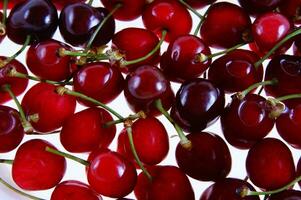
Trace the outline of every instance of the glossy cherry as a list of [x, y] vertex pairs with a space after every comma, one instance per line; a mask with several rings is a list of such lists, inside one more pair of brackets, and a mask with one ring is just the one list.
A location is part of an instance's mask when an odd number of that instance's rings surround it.
[[26, 0], [28, 1], [23, 1], [15, 6], [11, 11], [7, 20], [7, 36], [14, 42], [18, 44], [22, 44], [25, 42], [27, 35], [31, 35], [32, 39], [31, 41], [40, 41], [50, 39], [53, 35], [56, 30], [58, 23], [58, 16], [57, 11], [54, 5], [50, 1], [46, 0]]
[[84, 200], [82, 199], [89, 200], [102, 200], [101, 196], [91, 189], [90, 186], [84, 183], [77, 181], [73, 180], [70, 180], [62, 182], [61, 183], [57, 185], [53, 192], [52, 192], [50, 200], [63, 200], [61, 199], [68, 200]]
[[177, 145], [176, 152], [176, 158], [178, 166], [182, 170], [188, 175], [193, 178], [202, 181], [216, 181], [225, 178], [231, 170], [231, 157], [230, 152], [226, 144], [221, 137], [215, 134], [204, 132], [197, 133], [188, 134], [187, 138], [191, 141], [192, 145], [192, 149], [186, 149], [180, 144]]
[[275, 9], [284, 2], [285, 2], [285, 4], [289, 3], [284, 1], [284, 0], [247, 0], [238, 0], [239, 3], [245, 10], [254, 15], [255, 14], [259, 14], [264, 13], [268, 11], [272, 11]]
[[13, 179], [18, 186], [23, 189], [28, 190], [44, 190], [49, 189], [55, 186], [60, 182], [64, 175], [66, 168], [66, 162], [65, 158], [48, 152], [44, 148], [48, 147], [56, 149], [53, 145], [46, 141], [38, 139], [33, 139], [35, 140], [30, 140], [22, 144], [18, 149], [16, 153], [12, 168], [12, 175]]
[[183, 82], [190, 79], [199, 77], [209, 66], [211, 63], [211, 58], [203, 63], [200, 59], [201, 54], [207, 56], [211, 54], [209, 47], [204, 43], [204, 41], [195, 36], [191, 35], [184, 35], [178, 37], [170, 43], [166, 52], [162, 56], [160, 62], [160, 66], [165, 76], [172, 81]]
[[168, 31], [166, 36], [165, 41], [171, 41], [175, 39], [181, 35], [188, 35], [192, 27], [192, 19], [189, 13], [185, 7], [178, 2], [173, 0], [156, 0], [146, 6], [143, 12], [142, 17], [143, 23], [146, 28], [153, 31], [160, 36], [163, 30]]
[[26, 93], [21, 103], [25, 113], [27, 117], [32, 116], [30, 115], [35, 115], [34, 119], [31, 123], [35, 130], [41, 132], [50, 132], [61, 127], [66, 120], [74, 113], [76, 106], [76, 101], [74, 97], [65, 94], [61, 95], [56, 92], [56, 86], [45, 83], [38, 83], [29, 89]]
[[200, 33], [202, 38], [207, 45], [217, 48], [229, 48], [241, 43], [248, 41], [248, 33], [251, 28], [251, 22], [250, 18], [246, 12], [240, 7], [234, 4], [226, 2], [220, 2], [214, 4], [209, 8], [207, 16], [201, 28]]
[[113, 139], [115, 135], [117, 126], [113, 125], [107, 128], [102, 127], [104, 124], [113, 120], [112, 116], [105, 110], [100, 108], [89, 108], [76, 113], [68, 118], [65, 122], [62, 128], [60, 135], [60, 140], [65, 149], [70, 152], [77, 152], [75, 153], [84, 152], [90, 152], [98, 148], [105, 148], [109, 146]]
[[295, 168], [293, 159], [292, 154], [287, 146], [281, 141], [277, 139], [273, 138], [265, 138], [252, 146], [248, 153], [246, 160], [246, 169], [248, 176], [254, 185], [265, 190], [271, 190], [280, 188], [291, 182], [295, 179]]
[[[116, 66], [112, 66], [108, 63], [104, 62], [95, 62], [93, 63], [89, 63], [82, 66], [80, 70], [75, 73], [73, 77], [74, 86], [74, 90], [82, 93], [99, 101], [103, 103], [108, 103], [112, 101], [122, 92], [124, 85], [124, 79], [121, 73]], [[78, 99], [81, 103], [90, 106], [95, 106], [94, 104]]]
[[[87, 4], [83, 3], [75, 3], [67, 6], [63, 9], [60, 15], [59, 22], [59, 26], [60, 32], [64, 40], [68, 43], [74, 46], [86, 46], [89, 40], [95, 31], [98, 26], [110, 12], [106, 9], [101, 7], [95, 8]], [[96, 37], [92, 44], [92, 45], [97, 47], [108, 43], [112, 38], [114, 34], [115, 30], [115, 22], [113, 17], [110, 17], [102, 27]]]
[[23, 138], [25, 133], [22, 124], [20, 120], [20, 116], [17, 110], [14, 109], [6, 106], [0, 105], [0, 153], [5, 153], [11, 151], [17, 147], [21, 142]]
[[193, 200], [195, 199], [193, 190], [191, 184], [186, 176], [179, 168], [172, 166], [155, 166], [147, 168], [152, 177], [152, 182], [141, 172], [138, 177], [138, 181], [134, 191], [137, 200], [165, 200], [169, 199], [176, 200]]
[[280, 4], [279, 9], [281, 14], [282, 14], [288, 18], [296, 24], [300, 24], [301, 22], [301, 15], [300, 11], [301, 7], [301, 1], [299, 0], [289, 0], [284, 3]]
[[215, 2], [217, 0], [186, 0], [185, 2], [189, 4], [191, 6], [196, 9], [199, 9], [211, 4]]
[[293, 199], [297, 200], [301, 198], [301, 191], [295, 190], [285, 190], [287, 191], [283, 191], [283, 192], [271, 195], [267, 200], [295, 200]]
[[171, 88], [170, 83], [163, 75], [161, 71], [157, 68], [149, 65], [145, 65], [138, 68], [127, 76], [126, 81], [124, 92], [125, 97], [130, 107], [134, 112], [138, 112], [142, 110], [146, 112], [147, 114], [152, 115], [158, 115], [159, 111], [155, 107], [154, 102], [159, 99], [161, 99], [163, 106], [168, 111], [174, 100], [174, 94]]

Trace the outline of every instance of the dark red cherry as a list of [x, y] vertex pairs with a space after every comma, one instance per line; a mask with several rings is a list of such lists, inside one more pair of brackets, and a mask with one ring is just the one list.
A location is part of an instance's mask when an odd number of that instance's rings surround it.
[[288, 3], [283, 0], [238, 0], [239, 3], [245, 10], [254, 15], [255, 14], [259, 14], [264, 13], [268, 11], [272, 11], [278, 7], [281, 3], [285, 2], [285, 4]]
[[90, 186], [84, 183], [78, 181], [72, 180], [67, 180], [69, 181], [60, 182], [62, 183], [58, 184], [54, 190], [51, 195], [51, 199], [49, 200], [84, 200], [82, 199], [89, 200], [102, 200], [101, 196], [91, 189]]
[[267, 105], [266, 99], [264, 97], [254, 94], [249, 94], [241, 100], [235, 97], [232, 98], [232, 102], [227, 106], [221, 116], [221, 125], [223, 133], [227, 141], [232, 145], [237, 148], [242, 149], [247, 149], [266, 136], [272, 129], [274, 125], [274, 120], [269, 117], [270, 109]]
[[267, 200], [296, 200], [301, 199], [301, 191], [295, 190], [285, 190], [285, 191], [271, 195]]
[[300, 14], [301, 6], [301, 1], [299, 0], [287, 0], [289, 1], [285, 1], [285, 3], [280, 4], [279, 9], [280, 13], [287, 17], [288, 18], [296, 24], [300, 24], [301, 22], [301, 12]]
[[216, 182], [206, 189], [203, 193], [200, 198], [200, 200], [251, 200], [260, 200], [259, 196], [254, 196], [242, 197], [239, 195], [238, 190], [242, 188], [247, 188], [251, 191], [255, 191], [254, 187], [246, 181], [238, 179], [230, 178], [225, 178], [227, 179], [220, 180]]
[[113, 198], [120, 198], [125, 196], [132, 192], [136, 184], [137, 178], [137, 174], [134, 165], [129, 161], [119, 154], [111, 151], [107, 149], [101, 149], [91, 153], [88, 159], [90, 164], [87, 168], [87, 176], [90, 187], [100, 194], [106, 196]]
[[70, 152], [77, 152], [75, 153], [84, 152], [90, 152], [95, 149], [103, 147], [105, 148], [109, 146], [113, 139], [115, 135], [117, 126], [113, 125], [107, 128], [103, 127], [104, 124], [113, 120], [112, 116], [105, 110], [100, 108], [89, 108], [76, 113], [68, 118], [65, 122], [62, 128], [60, 135], [60, 140], [65, 149]]
[[168, 31], [166, 36], [165, 41], [171, 41], [175, 39], [181, 35], [187, 35], [191, 31], [192, 25], [192, 19], [189, 13], [185, 7], [178, 2], [173, 0], [156, 0], [146, 6], [143, 12], [142, 17], [143, 23], [146, 28], [153, 31], [158, 35], [161, 36], [162, 31], [164, 30]]
[[189, 4], [191, 6], [196, 9], [199, 9], [211, 4], [215, 2], [217, 0], [186, 0], [185, 2]]
[[58, 10], [62, 10], [65, 6], [72, 4], [81, 2], [85, 2], [85, 0], [62, 0], [64, 1], [60, 0], [51, 0], [54, 5], [55, 5]]
[[21, 142], [25, 134], [24, 129], [20, 120], [20, 116], [17, 110], [14, 109], [6, 106], [0, 105], [0, 153], [5, 153], [11, 151], [17, 147]]
[[[297, 177], [301, 176], [301, 158], [299, 158], [296, 169], [296, 175]], [[301, 185], [301, 182], [299, 180], [298, 184], [300, 188]]]
[[246, 12], [240, 7], [234, 4], [226, 2], [220, 2], [214, 4], [209, 8], [207, 16], [201, 28], [200, 33], [202, 38], [207, 45], [217, 48], [229, 48], [241, 43], [247, 41], [248, 33], [251, 28], [251, 22], [250, 18]]
[[[112, 50], [117, 51], [123, 55], [125, 60], [128, 61], [134, 60], [145, 56], [154, 49], [159, 42], [158, 37], [151, 31], [146, 29], [138, 28], [125, 28], [114, 35], [112, 42]], [[159, 62], [160, 54], [160, 49], [147, 59], [143, 61], [136, 64], [127, 65], [126, 67], [121, 66], [121, 70], [124, 72], [132, 71], [138, 67], [145, 64], [155, 65]]]
[[70, 67], [72, 58], [69, 56], [59, 56], [59, 48], [63, 48], [67, 50], [71, 50], [71, 48], [65, 44], [55, 40], [51, 39], [51, 40], [44, 41], [31, 45], [27, 52], [26, 59], [26, 63], [31, 72], [42, 79], [49, 80], [57, 81], [61, 81], [66, 79], [70, 77], [71, 73]]
[[[18, 72], [25, 74], [28, 74], [27, 70], [24, 65], [14, 58], [13, 60], [9, 62], [10, 63], [2, 67], [0, 67], [0, 104], [2, 104], [10, 100], [11, 100], [11, 96], [5, 91], [1, 90], [2, 87], [7, 84], [10, 85], [11, 89], [15, 96], [19, 96], [21, 94], [26, 90], [28, 83], [28, 79], [18, 78], [14, 77], [10, 77], [9, 74], [12, 69], [14, 69]], [[0, 56], [0, 57], [0, 61], [4, 63], [7, 58], [8, 57]]]
[[253, 145], [248, 153], [246, 160], [246, 169], [248, 176], [254, 185], [265, 190], [272, 190], [280, 188], [286, 185], [291, 182], [295, 179], [295, 169], [294, 162], [291, 151], [289, 149], [283, 142], [277, 139], [273, 138], [266, 138]]
[[209, 48], [202, 40], [195, 36], [191, 35], [184, 35], [178, 37], [173, 41], [169, 45], [167, 50], [162, 56], [160, 61], [160, 66], [165, 76], [170, 80], [179, 82], [183, 82], [190, 79], [199, 77], [209, 66], [211, 63], [211, 58], [207, 61], [203, 62], [200, 59], [201, 54], [207, 56], [211, 54], [211, 52]]
[[138, 177], [138, 181], [134, 191], [137, 200], [165, 200], [169, 199], [176, 200], [193, 200], [195, 199], [193, 190], [191, 184], [186, 176], [179, 168], [172, 166], [155, 166], [147, 168], [152, 177], [152, 182], [147, 178], [145, 174], [140, 173]]
[[[169, 140], [167, 132], [165, 128], [161, 122], [157, 119], [153, 117], [147, 117], [144, 119], [139, 119], [133, 123], [132, 128], [133, 140], [135, 148], [137, 152], [139, 158], [144, 164], [149, 165], [155, 165], [161, 162], [167, 155], [169, 148]], [[123, 155], [130, 160], [134, 160], [129, 141], [127, 132], [124, 128], [118, 138], [118, 152]]]
[[41, 41], [46, 40], [51, 38], [56, 30], [58, 23], [58, 16], [57, 11], [54, 5], [50, 1], [46, 0], [27, 0], [17, 4], [11, 11], [7, 20], [7, 25], [6, 27], [7, 31], [7, 35], [9, 39], [18, 44], [24, 44], [26, 39], [27, 35], [31, 35], [31, 41]]
[[[68, 43], [74, 46], [86, 46], [89, 40], [99, 25], [109, 13], [107, 9], [99, 7], [100, 8], [95, 8], [87, 4], [83, 3], [75, 3], [67, 6], [63, 9], [60, 15], [59, 22], [59, 26], [60, 32], [64, 40]], [[100, 30], [95, 39], [92, 45], [97, 47], [108, 43], [112, 38], [114, 34], [115, 30], [115, 22], [113, 17], [110, 17], [103, 26]]]
[[149, 65], [145, 65], [138, 68], [127, 76], [126, 81], [124, 92], [125, 97], [130, 107], [134, 112], [138, 112], [142, 110], [146, 112], [149, 115], [158, 115], [159, 111], [155, 107], [154, 102], [159, 99], [161, 99], [163, 106], [168, 111], [174, 100], [174, 94], [171, 88], [170, 83], [163, 75], [161, 71], [157, 68]]
[[[122, 92], [124, 85], [124, 79], [121, 73], [116, 66], [112, 66], [108, 63], [104, 62], [95, 62], [93, 63], [89, 63], [83, 66], [78, 72], [74, 74], [73, 78], [74, 86], [74, 90], [82, 93], [99, 101], [103, 103], [108, 103], [112, 101]], [[78, 99], [80, 102], [90, 106], [94, 106], [94, 104]]]
[[195, 179], [202, 181], [216, 181], [225, 178], [231, 170], [231, 157], [230, 152], [226, 144], [221, 137], [215, 134], [204, 132], [200, 132], [196, 133], [188, 134], [187, 138], [191, 141], [192, 145], [192, 149], [186, 149], [180, 144], [177, 145], [176, 152], [176, 157], [177, 163], [180, 169], [184, 171], [187, 175]]
[[50, 84], [44, 83], [38, 83], [29, 89], [26, 93], [22, 101], [22, 106], [27, 117], [32, 118], [29, 116], [34, 116], [31, 123], [35, 130], [39, 132], [50, 132], [61, 127], [66, 120], [74, 113], [76, 106], [76, 101], [74, 97], [65, 94], [61, 95], [56, 92], [56, 86]]
[[254, 63], [260, 59], [257, 54], [249, 50], [237, 49], [217, 59], [210, 65], [208, 73], [208, 79], [212, 81], [227, 93], [230, 93], [242, 91], [250, 86], [254, 84], [262, 81], [263, 77], [263, 69], [262, 65], [258, 66], [256, 70]]
[[49, 189], [55, 186], [60, 182], [63, 177], [65, 173], [66, 167], [66, 162], [65, 158], [48, 152], [45, 150], [47, 146], [48, 147], [56, 149], [53, 145], [46, 141], [38, 139], [33, 139], [35, 140], [30, 140], [22, 144], [18, 149], [16, 153], [12, 168], [12, 175], [13, 179], [17, 185], [21, 188], [25, 190], [44, 190]]

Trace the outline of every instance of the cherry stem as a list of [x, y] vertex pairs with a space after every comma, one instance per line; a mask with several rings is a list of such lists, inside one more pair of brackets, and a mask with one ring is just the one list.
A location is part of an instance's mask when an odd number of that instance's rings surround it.
[[62, 95], [65, 94], [72, 96], [77, 97], [84, 100], [94, 103], [94, 104], [99, 106], [105, 109], [115, 116], [119, 119], [123, 119], [125, 118], [108, 106], [100, 102], [95, 99], [78, 92], [74, 91], [71, 90], [62, 86], [60, 86], [56, 88], [56, 90], [57, 92]]
[[281, 101], [289, 100], [292, 99], [301, 98], [301, 94], [290, 94], [292, 95], [288, 95], [276, 98], [276, 100]]
[[90, 0], [86, 3], [91, 6], [92, 6], [92, 4], [94, 0]]
[[160, 48], [167, 34], [167, 31], [165, 30], [163, 30], [161, 35], [162, 35], [160, 40], [159, 42], [152, 51], [151, 51], [146, 55], [140, 58], [134, 60], [128, 61], [121, 61], [121, 65], [124, 66], [125, 66], [138, 63], [143, 61], [147, 59], [157, 52]]
[[45, 149], [45, 151], [49, 152], [50, 153], [64, 157], [70, 159], [83, 165], [88, 166], [90, 163], [87, 161], [78, 157], [72, 155], [58, 150], [52, 148], [47, 146]]
[[96, 60], [107, 60], [109, 59], [108, 55], [101, 53], [103, 54], [98, 54], [94, 52], [88, 51], [85, 52], [81, 51], [70, 51], [63, 48], [60, 48], [59, 51], [59, 56], [61, 57], [68, 56], [79, 57], [77, 56], [90, 58]]
[[286, 42], [292, 38], [300, 34], [301, 34], [301, 28], [297, 29], [291, 33], [289, 34], [274, 46], [267, 54], [254, 64], [255, 67], [257, 68], [268, 58], [280, 47]]
[[29, 133], [33, 132], [33, 128], [31, 124], [26, 118], [26, 116], [22, 107], [19, 101], [12, 91], [11, 88], [11, 86], [7, 84], [6, 83], [3, 87], [2, 85], [3, 90], [7, 92], [14, 101], [18, 109], [20, 117], [21, 122], [24, 129], [25, 133]]
[[192, 144], [190, 140], [186, 137], [183, 131], [177, 123], [173, 120], [169, 114], [164, 108], [160, 99], [159, 99], [155, 101], [155, 105], [158, 110], [167, 118], [174, 127], [177, 132], [178, 136], [179, 136], [181, 145], [186, 149], [190, 149], [192, 148]]
[[7, 16], [7, 12], [8, 0], [3, 0], [3, 14], [2, 23], [4, 26], [5, 28], [6, 24]]
[[141, 118], [146, 118], [146, 114], [142, 111], [139, 112], [135, 114], [131, 115], [130, 114], [127, 118], [115, 120], [108, 122], [104, 124], [103, 125], [104, 128], [108, 128], [113, 125], [120, 124], [118, 123], [123, 123], [127, 120], [135, 120]]
[[5, 181], [1, 178], [0, 177], [0, 182], [5, 186], [15, 192], [23, 196], [33, 200], [44, 200], [46, 199], [39, 198], [26, 193], [17, 189], [12, 186], [7, 182]]
[[197, 16], [201, 19], [204, 19], [205, 17], [199, 13], [187, 3], [183, 0], [179, 0], [179, 2], [189, 9], [191, 11]]
[[15, 160], [4, 159], [0, 159], [0, 163], [2, 163], [12, 165], [14, 161]]
[[194, 35], [197, 36], [200, 28], [201, 28], [202, 25], [205, 20], [208, 13], [208, 10], [210, 9], [207, 9], [203, 17], [203, 18], [200, 19], [199, 23], [198, 23], [196, 28], [194, 32]]
[[246, 89], [241, 92], [239, 92], [236, 94], [239, 98], [240, 99], [244, 98], [245, 96], [253, 90], [259, 87], [259, 86], [274, 85], [278, 83], [278, 80], [277, 79], [273, 79], [271, 80], [266, 81], [262, 82], [259, 82], [254, 84], [250, 86]]

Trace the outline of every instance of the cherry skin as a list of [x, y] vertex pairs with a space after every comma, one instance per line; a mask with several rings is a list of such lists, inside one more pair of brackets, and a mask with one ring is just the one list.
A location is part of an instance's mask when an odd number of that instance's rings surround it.
[[229, 48], [241, 43], [247, 41], [247, 34], [251, 27], [251, 22], [250, 18], [246, 12], [240, 7], [234, 4], [226, 2], [221, 2], [213, 4], [209, 9], [207, 16], [200, 30], [201, 37], [207, 45], [217, 48]]
[[[28, 74], [27, 70], [23, 64], [15, 59], [11, 61], [3, 67], [0, 67], [0, 104], [2, 104], [12, 99], [8, 92], [2, 90], [3, 85], [10, 85], [11, 89], [15, 96], [18, 96], [22, 94], [26, 89], [29, 81], [27, 79], [12, 77], [9, 74], [12, 69], [14, 69], [18, 72], [25, 74]], [[6, 58], [8, 57], [0, 56], [0, 62], [5, 62]]]
[[85, 0], [63, 0], [65, 1], [59, 0], [51, 0], [54, 5], [55, 5], [58, 10], [62, 10], [65, 6], [72, 4], [81, 2], [85, 2]]
[[[74, 3], [76, 4], [71, 4], [65, 7], [62, 11], [60, 15], [59, 22], [59, 26], [60, 32], [64, 40], [68, 43], [74, 46], [79, 46], [83, 47], [87, 45], [87, 43], [99, 25], [109, 13], [107, 9], [99, 7], [100, 8], [95, 8], [87, 4], [83, 3]], [[92, 44], [92, 45], [97, 47], [108, 43], [112, 38], [114, 34], [115, 30], [115, 22], [113, 17], [110, 17], [103, 26], [100, 30]]]
[[263, 79], [263, 66], [261, 65], [256, 68], [253, 63], [257, 62], [260, 58], [257, 54], [249, 50], [237, 49], [215, 60], [210, 66], [208, 72], [208, 79], [215, 83], [218, 86], [226, 92], [224, 93], [230, 93], [242, 91], [252, 85], [259, 82]]
[[251, 148], [251, 146], [258, 142], [267, 135], [272, 129], [274, 125], [274, 120], [269, 117], [270, 112], [270, 108], [266, 104], [266, 100], [264, 97], [254, 94], [248, 94], [245, 98], [241, 99], [234, 97], [232, 98], [232, 102], [227, 106], [221, 116], [221, 125], [223, 133], [227, 141], [232, 145], [237, 148], [242, 149], [246, 149]]
[[209, 66], [211, 63], [211, 59], [207, 60], [209, 61], [202, 62], [199, 57], [203, 54], [207, 56], [211, 54], [209, 47], [203, 41], [197, 37], [192, 35], [184, 35], [180, 36], [170, 43], [166, 52], [162, 56], [160, 62], [160, 66], [164, 74], [168, 79], [172, 81], [183, 82], [190, 79], [199, 77]]
[[300, 35], [296, 37], [295, 36], [295, 41], [293, 47], [293, 49], [294, 55], [299, 56], [301, 56], [301, 36]]
[[23, 138], [25, 133], [22, 124], [20, 120], [20, 116], [17, 110], [14, 109], [6, 106], [0, 105], [0, 153], [5, 153], [14, 150], [21, 142]]
[[[112, 66], [108, 63], [104, 62], [95, 62], [93, 63], [89, 63], [84, 65], [78, 72], [74, 74], [73, 78], [74, 86], [74, 90], [82, 93], [99, 101], [103, 103], [108, 103], [112, 101], [122, 92], [124, 85], [124, 79], [121, 73], [116, 66]], [[82, 103], [89, 106], [95, 106], [95, 104], [77, 99]]]
[[9, 39], [18, 44], [24, 44], [26, 39], [27, 35], [31, 35], [31, 42], [37, 41], [41, 41], [49, 39], [53, 36], [58, 24], [58, 16], [57, 11], [54, 5], [50, 1], [46, 0], [29, 0], [27, 1], [23, 1], [15, 6], [11, 11], [7, 20], [7, 35]]
[[[133, 142], [139, 158], [144, 164], [149, 165], [155, 165], [161, 162], [167, 155], [169, 148], [169, 141], [167, 132], [164, 126], [159, 120], [154, 117], [147, 117], [144, 119], [142, 118], [135, 121], [132, 126]], [[123, 155], [130, 160], [134, 160], [129, 141], [126, 129], [123, 129], [118, 139], [118, 153]]]
[[218, 135], [205, 132], [200, 132], [198, 133], [193, 133], [188, 135], [187, 138], [191, 141], [192, 145], [192, 149], [186, 149], [179, 143], [176, 149], [176, 157], [177, 163], [180, 169], [184, 171], [187, 175], [195, 179], [202, 181], [216, 181], [225, 178], [231, 170], [231, 157], [230, 152], [226, 144], [221, 137], [218, 136]]
[[289, 0], [284, 3], [280, 4], [279, 9], [281, 14], [282, 14], [288, 18], [296, 24], [300, 24], [301, 22], [301, 17], [300, 19], [301, 13], [300, 14], [301, 5], [301, 1], [299, 0]]
[[192, 19], [189, 13], [186, 8], [182, 6], [179, 2], [172, 0], [156, 0], [146, 6], [143, 12], [142, 17], [143, 23], [146, 28], [154, 32], [160, 37], [163, 30], [168, 31], [166, 36], [165, 41], [171, 41], [175, 39], [181, 35], [187, 35], [191, 31], [192, 25]]
[[89, 108], [76, 113], [67, 119], [64, 124], [61, 131], [60, 135], [60, 139], [61, 143], [67, 151], [76, 153], [89, 152], [101, 147], [107, 148], [110, 145], [115, 135], [116, 131], [116, 127], [115, 124], [105, 129], [103, 126], [106, 122], [113, 121], [112, 117], [106, 110], [99, 108]]
[[[143, 57], [153, 50], [159, 42], [158, 38], [152, 31], [140, 28], [125, 28], [115, 34], [112, 40], [112, 49], [121, 53], [126, 61], [131, 61]], [[120, 66], [121, 70], [126, 73], [129, 71], [132, 71], [138, 67], [145, 64], [155, 65], [159, 62], [160, 56], [160, 48], [159, 50], [151, 56], [145, 60], [138, 63], [125, 66]]]
[[248, 153], [246, 160], [246, 169], [248, 176], [254, 185], [262, 189], [267, 190], [272, 190], [280, 188], [286, 185], [291, 182], [295, 179], [295, 168], [293, 159], [292, 154], [287, 146], [281, 141], [277, 139], [273, 138], [265, 138], [260, 141], [251, 147]]
[[26, 142], [21, 145], [18, 149], [15, 156], [12, 167], [12, 175], [13, 179], [17, 185], [21, 188], [25, 190], [44, 190], [49, 189], [55, 186], [60, 182], [63, 177], [65, 173], [66, 167], [66, 162], [65, 158], [51, 153], [46, 151], [46, 147], [56, 149], [53, 145], [48, 142], [44, 140], [37, 139], [33, 139]]
[[73, 180], [69, 180], [67, 181], [61, 182], [60, 184], [56, 186], [56, 187], [52, 193], [51, 198], [50, 200], [63, 200], [61, 199], [68, 200], [84, 200], [82, 199], [89, 200], [102, 200], [101, 196], [91, 189], [90, 186], [84, 183], [77, 181]]
[[301, 192], [296, 190], [285, 190], [285, 191], [275, 194], [271, 195], [267, 200], [292, 200], [296, 199], [296, 200], [301, 198]]
[[[267, 11], [271, 11], [275, 9], [285, 1], [283, 0], [263, 0], [265, 1], [259, 0], [238, 0], [239, 4], [247, 11], [252, 14], [255, 15], [267, 12]], [[285, 3], [287, 3], [286, 1]]]
[[53, 131], [61, 127], [66, 120], [75, 112], [76, 105], [76, 101], [74, 97], [65, 94], [61, 95], [56, 92], [56, 86], [45, 83], [38, 83], [29, 89], [26, 93], [23, 99], [21, 104], [27, 117], [33, 115], [37, 115], [37, 119], [30, 122], [35, 130], [44, 133]]
[[247, 187], [250, 191], [255, 191], [255, 190], [251, 184], [250, 184], [246, 181], [238, 179], [230, 178], [225, 178], [227, 179], [220, 180], [216, 182], [207, 188], [203, 193], [200, 198], [200, 200], [231, 200], [259, 200], [261, 199], [257, 196], [253, 196], [241, 197], [237, 192], [239, 189]]
[[[297, 165], [296, 173], [297, 177], [301, 176], [301, 158], [299, 158]], [[298, 184], [300, 188], [301, 185], [301, 182], [299, 180]]]
[[46, 41], [41, 42], [31, 45], [27, 52], [26, 59], [26, 63], [31, 72], [42, 79], [48, 80], [59, 81], [65, 80], [71, 76], [70, 64], [72, 58], [69, 56], [59, 56], [59, 48], [63, 48], [67, 50], [71, 50], [71, 48], [65, 44], [55, 40], [51, 39]]
[[107, 149], [99, 149], [89, 155], [88, 161], [91, 164], [87, 166], [87, 176], [89, 184], [95, 191], [102, 195], [113, 198], [120, 198], [125, 196], [132, 192], [136, 184], [137, 178], [137, 174], [134, 165], [129, 161], [119, 154], [111, 151]]
[[145, 65], [138, 68], [127, 76], [126, 81], [124, 92], [125, 97], [129, 106], [134, 112], [138, 112], [142, 110], [146, 112], [148, 116], [149, 115], [160, 115], [159, 111], [155, 107], [154, 102], [159, 99], [161, 99], [163, 106], [168, 111], [174, 100], [174, 94], [171, 88], [170, 83], [163, 75], [161, 71], [157, 68], [149, 65]]
[[152, 182], [142, 173], [139, 174], [137, 184], [134, 191], [137, 200], [165, 200], [169, 199], [176, 200], [193, 200], [195, 199], [193, 190], [191, 184], [186, 176], [179, 168], [172, 166], [155, 166], [147, 168], [152, 177]]
[[199, 9], [211, 4], [212, 4], [217, 0], [186, 0], [185, 2], [189, 4], [191, 6], [196, 9]]

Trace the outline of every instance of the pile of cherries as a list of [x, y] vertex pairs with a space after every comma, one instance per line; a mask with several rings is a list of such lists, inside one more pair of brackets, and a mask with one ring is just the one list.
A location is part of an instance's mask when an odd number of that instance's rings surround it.
[[[0, 175], [0, 182], [12, 190], [30, 199], [42, 200], [29, 192], [53, 189], [49, 200], [96, 200], [108, 198], [123, 200], [131, 193], [138, 200], [228, 200], [291, 200], [301, 199], [301, 191], [293, 188], [295, 184], [301, 184], [301, 158], [296, 166], [289, 146], [301, 150], [301, 0], [239, 0], [232, 3], [213, 0], [95, 0], [94, 4], [104, 7], [93, 7], [93, 1], [77, 0], [3, 0], [0, 5], [0, 40], [7, 38], [21, 47], [14, 55], [0, 55], [0, 165], [10, 164], [12, 178], [18, 189], [12, 186]], [[232, 160], [229, 145], [237, 149], [248, 151], [245, 163], [247, 177], [228, 177], [232, 164]], [[177, 133], [178, 144], [174, 152], [177, 164], [160, 165], [169, 152], [172, 133], [168, 133], [163, 123], [158, 118], [160, 114], [164, 116]], [[74, 180], [63, 180], [67, 165], [66, 159], [72, 159], [84, 167], [78, 173], [87, 178], [87, 183]], [[112, 108], [111, 103], [122, 94], [133, 114], [126, 116]], [[141, 17], [144, 27], [127, 27], [117, 32], [114, 27], [123, 21], [134, 20]], [[213, 183], [197, 197], [190, 179]], [[64, 149], [59, 149], [46, 140], [48, 134], [57, 134]], [[220, 123], [221, 133], [212, 133], [205, 129], [216, 123]], [[5, 158], [1, 154], [17, 150], [13, 159]], [[281, 140], [268, 135], [275, 126]], [[26, 63], [18, 62], [18, 56], [26, 51]], [[193, 28], [192, 14], [198, 18], [199, 24]], [[52, 38], [58, 28], [62, 41]], [[85, 159], [74, 156], [75, 153], [83, 153], [89, 157]], [[108, 149], [115, 137], [117, 149]], [[180, 85], [177, 92], [171, 83]], [[294, 49], [292, 55], [287, 53], [290, 48]], [[168, 48], [161, 48], [164, 41]], [[205, 9], [204, 15], [199, 14]], [[117, 134], [123, 124], [123, 129]]]

